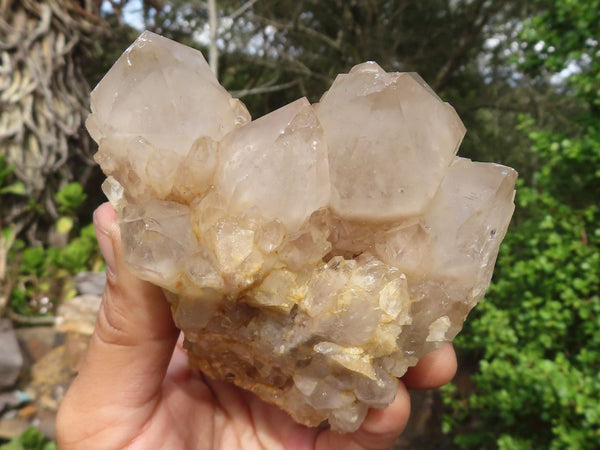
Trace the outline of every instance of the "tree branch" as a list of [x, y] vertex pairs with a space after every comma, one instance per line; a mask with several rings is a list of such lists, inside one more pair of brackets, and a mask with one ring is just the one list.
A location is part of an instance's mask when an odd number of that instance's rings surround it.
[[245, 3], [239, 8], [228, 16], [231, 20], [235, 20], [236, 19], [240, 16], [248, 9], [255, 4], [258, 0], [250, 0]]
[[250, 95], [262, 94], [284, 90], [299, 84], [301, 79], [296, 79], [290, 82], [277, 85], [271, 85], [271, 83], [267, 83], [261, 86], [256, 87], [237, 91], [230, 91], [230, 93], [233, 97], [240, 98]]
[[218, 79], [218, 51], [217, 40], [218, 22], [216, 6], [215, 0], [208, 0], [209, 22], [209, 33], [210, 37], [209, 52], [209, 64], [211, 69]]
[[[484, 27], [490, 20], [503, 6], [504, 2], [500, 1], [496, 1], [488, 10], [484, 12], [483, 16], [479, 22], [475, 24], [463, 39], [458, 47], [439, 72], [432, 86], [434, 91], [439, 92], [446, 84], [454, 72], [466, 56], [468, 52], [482, 32]], [[475, 7], [479, 9], [483, 4], [483, 2]]]
[[335, 49], [339, 51], [341, 44], [341, 36], [338, 32], [338, 38], [335, 40], [328, 36], [302, 24], [295, 23], [285, 24], [253, 13], [249, 15], [265, 24], [270, 25], [280, 30], [297, 30], [305, 33], [310, 36], [318, 39]]

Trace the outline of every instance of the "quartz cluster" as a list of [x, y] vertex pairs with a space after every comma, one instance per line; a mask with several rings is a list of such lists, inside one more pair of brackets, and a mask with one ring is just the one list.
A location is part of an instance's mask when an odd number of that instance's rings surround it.
[[296, 421], [314, 427], [327, 419], [334, 431], [349, 432], [358, 428], [370, 407], [386, 407], [396, 395], [397, 379], [424, 354], [457, 335], [469, 310], [482, 298], [490, 280], [498, 249], [512, 215], [516, 172], [509, 167], [455, 157], [466, 129], [451, 106], [441, 101], [423, 80], [415, 73], [386, 73], [376, 63], [366, 62], [339, 76], [316, 105], [303, 98], [252, 122], [244, 105], [220, 86], [200, 52], [146, 31], [124, 53], [92, 93], [92, 113], [86, 125], [99, 146], [96, 159], [108, 177], [103, 189], [118, 212], [126, 260], [135, 274], [164, 288], [176, 323], [184, 332], [191, 365], [213, 378], [230, 381], [287, 411]]

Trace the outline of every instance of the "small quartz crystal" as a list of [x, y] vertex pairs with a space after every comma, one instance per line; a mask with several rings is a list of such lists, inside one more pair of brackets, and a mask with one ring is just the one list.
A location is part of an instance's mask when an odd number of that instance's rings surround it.
[[370, 407], [383, 408], [394, 400], [398, 378], [423, 355], [456, 336], [471, 308], [482, 298], [489, 284], [498, 250], [512, 216], [516, 171], [502, 165], [475, 162], [455, 156], [466, 129], [451, 105], [442, 102], [423, 80], [415, 73], [387, 73], [371, 61], [338, 76], [318, 104], [311, 105], [304, 97], [253, 122], [241, 101], [232, 98], [218, 83], [200, 52], [146, 31], [124, 53], [92, 93], [92, 113], [86, 125], [99, 146], [96, 159], [108, 177], [103, 188], [118, 213], [126, 261], [135, 274], [164, 288], [176, 323], [183, 331], [191, 365], [213, 378], [231, 382], [286, 410], [299, 423], [314, 427], [326, 420], [335, 431], [348, 432], [358, 429]]

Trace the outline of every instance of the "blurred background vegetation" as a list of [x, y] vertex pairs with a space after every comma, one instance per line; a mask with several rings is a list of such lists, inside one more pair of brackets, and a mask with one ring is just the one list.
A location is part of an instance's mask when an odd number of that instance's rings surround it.
[[472, 313], [456, 343], [464, 376], [442, 390], [443, 408], [437, 448], [598, 448], [600, 441], [600, 115], [600, 0], [429, 0], [421, 1], [399, 0], [170, 0], [0, 0], [0, 311], [10, 317], [38, 319], [53, 315], [55, 304], [72, 294], [71, 276], [79, 271], [103, 269], [90, 224], [92, 210], [103, 200], [99, 188], [102, 175], [90, 157], [96, 149], [82, 126], [88, 111], [88, 93], [143, 27], [203, 50], [224, 86], [244, 101], [255, 118], [303, 95], [316, 102], [337, 74], [365, 60], [375, 60], [387, 71], [416, 71], [457, 110], [468, 130], [459, 154], [478, 160], [494, 161], [515, 167], [520, 172], [516, 213], [498, 259], [494, 280], [486, 297]]

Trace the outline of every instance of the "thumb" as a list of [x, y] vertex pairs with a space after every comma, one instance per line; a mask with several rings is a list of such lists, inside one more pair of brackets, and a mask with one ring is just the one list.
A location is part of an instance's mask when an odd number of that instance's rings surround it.
[[[107, 282], [93, 335], [90, 341], [87, 354], [79, 374], [69, 391], [61, 407], [64, 416], [70, 412], [82, 419], [81, 414], [92, 414], [98, 422], [100, 414], [110, 415], [114, 410], [121, 418], [124, 410], [141, 413], [144, 408], [151, 411], [160, 394], [160, 388], [179, 333], [172, 320], [169, 305], [164, 296], [161, 289], [132, 275], [124, 264], [120, 233], [115, 210], [106, 202], [94, 212], [94, 221], [98, 242], [107, 265]], [[109, 422], [112, 417], [104, 417]]]
[[[131, 356], [148, 357], [143, 352], [145, 345], [166, 344], [171, 353], [177, 333], [171, 314], [169, 305], [165, 298], [161, 289], [150, 283], [139, 279], [130, 272], [124, 262], [120, 232], [115, 211], [109, 203], [105, 203], [94, 212], [94, 222], [98, 243], [106, 263], [107, 282], [95, 330], [95, 337], [106, 346], [102, 351], [107, 350], [114, 356], [117, 347]], [[101, 350], [94, 348], [93, 357], [96, 350]], [[109, 355], [99, 355], [104, 358]]]

